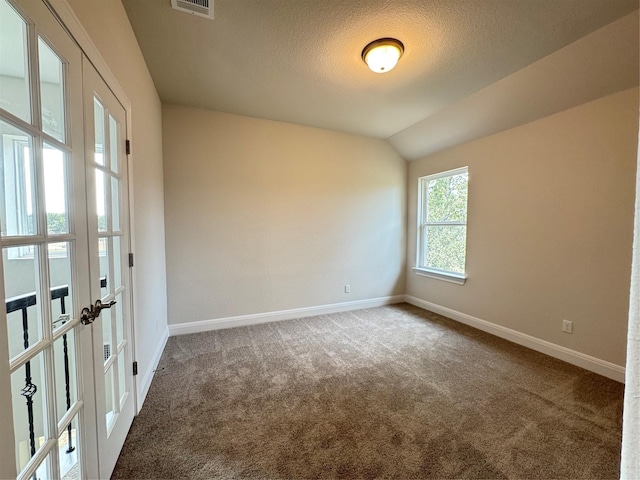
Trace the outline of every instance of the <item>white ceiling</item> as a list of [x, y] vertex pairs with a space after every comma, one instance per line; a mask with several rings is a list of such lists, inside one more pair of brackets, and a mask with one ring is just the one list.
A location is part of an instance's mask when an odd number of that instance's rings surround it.
[[[356, 133], [390, 140], [407, 158], [436, 149], [410, 146], [434, 119], [466, 98], [639, 8], [638, 0], [215, 0], [215, 17], [213, 21], [173, 10], [169, 0], [122, 0], [160, 96], [163, 102]], [[379, 37], [396, 37], [405, 44], [405, 53], [395, 70], [385, 74], [372, 73], [359, 57], [364, 46]], [[632, 48], [621, 61], [632, 64], [631, 83], [637, 85], [637, 48]], [[608, 94], [622, 86], [604, 87], [600, 85], [597, 90]], [[635, 36], [632, 43], [638, 46], [637, 19], [635, 15]]]

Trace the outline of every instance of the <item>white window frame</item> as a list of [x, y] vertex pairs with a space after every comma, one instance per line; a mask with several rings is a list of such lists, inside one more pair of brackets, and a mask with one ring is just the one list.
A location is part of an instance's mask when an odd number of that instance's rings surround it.
[[[427, 226], [464, 226], [466, 231], [467, 221], [428, 222], [427, 217], [428, 206], [427, 203], [427, 186], [430, 181], [442, 178], [450, 177], [462, 174], [468, 174], [468, 166], [458, 168], [418, 178], [417, 223], [416, 256], [413, 272], [419, 275], [424, 276], [462, 285], [466, 282], [466, 251], [465, 254], [465, 273], [461, 273], [428, 267], [422, 264], [422, 261], [425, 257], [425, 244], [424, 237]], [[468, 193], [467, 195], [467, 204], [468, 202]]]

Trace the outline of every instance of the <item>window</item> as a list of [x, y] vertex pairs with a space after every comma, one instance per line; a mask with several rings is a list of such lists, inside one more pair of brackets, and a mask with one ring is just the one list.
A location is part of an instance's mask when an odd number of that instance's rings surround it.
[[461, 284], [465, 282], [466, 239], [468, 180], [468, 167], [458, 169], [422, 177], [418, 180], [418, 229], [417, 258], [415, 272], [421, 274]]

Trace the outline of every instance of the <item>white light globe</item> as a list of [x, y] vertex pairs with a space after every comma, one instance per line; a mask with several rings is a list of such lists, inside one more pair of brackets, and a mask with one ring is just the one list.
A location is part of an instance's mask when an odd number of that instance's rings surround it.
[[401, 52], [397, 46], [393, 45], [380, 45], [370, 50], [365, 56], [364, 60], [372, 71], [378, 73], [384, 73], [393, 69], [396, 65], [401, 55]]
[[362, 58], [371, 70], [376, 73], [386, 73], [395, 67], [404, 51], [404, 46], [402, 42], [393, 38], [381, 38], [371, 42], [363, 49]]

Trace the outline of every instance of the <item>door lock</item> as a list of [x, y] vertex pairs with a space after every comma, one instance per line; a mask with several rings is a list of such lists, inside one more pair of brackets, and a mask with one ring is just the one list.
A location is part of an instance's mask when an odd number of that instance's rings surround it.
[[102, 303], [101, 300], [96, 300], [95, 306], [91, 304], [89, 308], [86, 307], [82, 309], [80, 319], [82, 324], [87, 325], [91, 324], [99, 317], [100, 313], [103, 309], [110, 308], [117, 303], [114, 299], [108, 303]]

